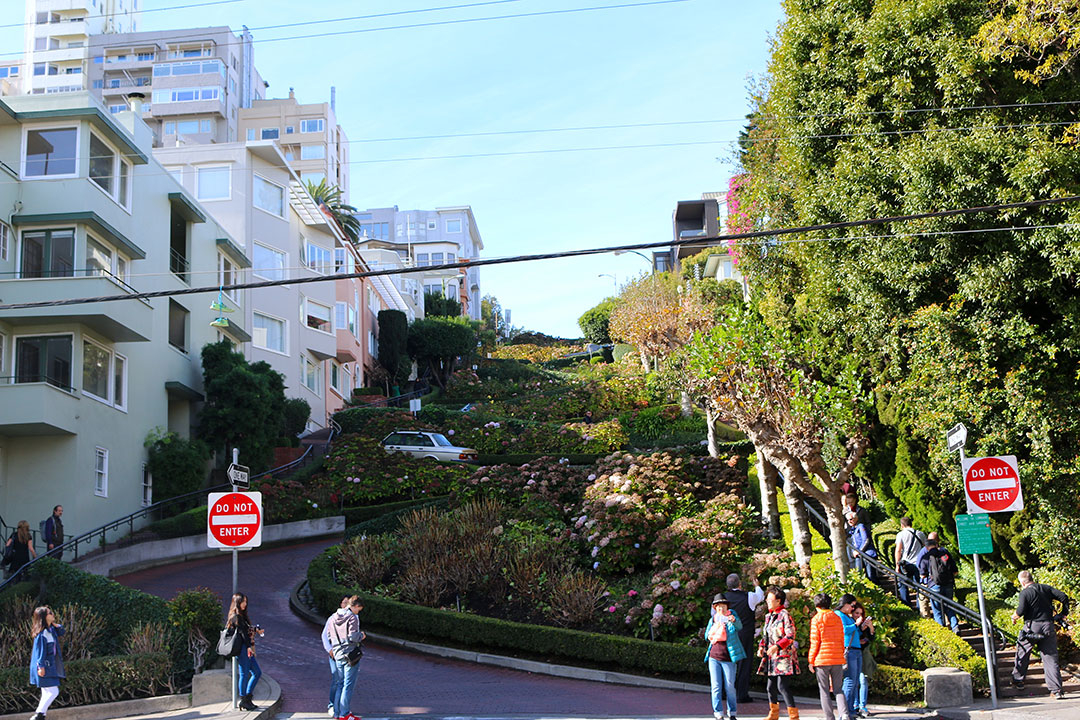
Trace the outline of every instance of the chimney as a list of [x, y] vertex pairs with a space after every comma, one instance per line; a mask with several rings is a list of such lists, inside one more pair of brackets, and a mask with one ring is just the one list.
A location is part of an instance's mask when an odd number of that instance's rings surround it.
[[135, 113], [137, 117], [141, 117], [143, 109], [143, 101], [145, 98], [145, 93], [133, 92], [127, 95], [128, 102], [130, 110]]
[[295, 88], [291, 87], [289, 89], [289, 94], [288, 96], [290, 100], [295, 100], [295, 96], [294, 89]]
[[330, 90], [330, 101], [331, 111], [336, 113], [336, 87], [332, 86]]

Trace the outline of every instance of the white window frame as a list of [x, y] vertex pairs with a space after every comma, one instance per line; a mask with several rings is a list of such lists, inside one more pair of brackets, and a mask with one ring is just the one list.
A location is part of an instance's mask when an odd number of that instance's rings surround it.
[[[218, 281], [219, 287], [223, 287], [227, 285], [235, 284], [241, 281], [240, 273], [241, 269], [229, 258], [223, 253], [218, 253], [217, 269], [218, 273]], [[235, 288], [228, 290], [223, 290], [223, 294], [235, 303], [237, 300]], [[226, 276], [231, 272], [231, 279]]]
[[[307, 329], [326, 334], [334, 334], [334, 329], [335, 311], [333, 307], [324, 304], [324, 303], [304, 297], [304, 325]], [[327, 319], [330, 330], [324, 330], [313, 327], [307, 322], [310, 315], [309, 306], [314, 305], [320, 308], [324, 308], [327, 312]]]
[[[447, 234], [459, 234], [463, 232], [463, 224], [461, 218], [451, 218], [446, 220], [445, 226]], [[457, 229], [452, 231], [451, 227], [451, 223], [457, 223]]]
[[[252, 203], [253, 207], [272, 216], [280, 218], [285, 218], [285, 212], [287, 203], [286, 196], [286, 192], [283, 186], [255, 173], [252, 182]], [[270, 209], [263, 207], [258, 203], [259, 195], [257, 191], [257, 183], [261, 181], [279, 190], [281, 194], [281, 212], [277, 213]]]
[[[108, 449], [96, 445], [95, 450], [94, 475], [94, 494], [99, 497], [108, 498], [108, 465], [109, 453]], [[99, 459], [101, 462], [101, 468], [99, 468]]]
[[[194, 188], [196, 199], [202, 202], [226, 201], [231, 200], [231, 192], [232, 166], [228, 164], [222, 165], [216, 163], [211, 165], [201, 165], [195, 166], [195, 188]], [[200, 193], [200, 172], [204, 170], [211, 171], [223, 171], [227, 180], [226, 194], [221, 197], [202, 197]]]
[[[27, 126], [23, 126], [20, 153], [20, 179], [29, 181], [55, 179], [66, 179], [79, 177], [81, 165], [81, 154], [83, 147], [82, 133], [78, 124], [73, 125], [69, 122]], [[57, 129], [72, 129], [76, 132], [75, 145], [75, 168], [73, 173], [28, 176], [26, 172], [28, 135], [30, 131], [51, 130]]]
[[[112, 351], [107, 346], [84, 335], [82, 339], [81, 356], [81, 364], [82, 374], [80, 388], [82, 395], [107, 405], [112, 405], [110, 396], [112, 395], [111, 387], [113, 380], [113, 370]], [[105, 397], [100, 397], [86, 389], [86, 344], [91, 345], [104, 352], [107, 359], [105, 371]]]
[[147, 464], [142, 464], [142, 471], [141, 492], [142, 496], [141, 507], [147, 507], [152, 504], [153, 490], [153, 479], [152, 474], [148, 471]]
[[[325, 132], [325, 122], [323, 118], [311, 118], [309, 119], [301, 119], [300, 124], [300, 133], [310, 133]], [[313, 123], [317, 126], [313, 129], [309, 129]]]
[[7, 377], [5, 372], [6, 364], [6, 342], [7, 338], [6, 333], [0, 332], [0, 378]]
[[[289, 327], [288, 320], [271, 314], [260, 311], [253, 312], [252, 329], [252, 346], [260, 349], [285, 356], [289, 356]], [[255, 327], [254, 316], [260, 316], [266, 319], [282, 323], [282, 339], [283, 349], [281, 350], [258, 344], [255, 340]]]
[[0, 222], [0, 261], [7, 261], [9, 254], [9, 248], [11, 244], [12, 230], [8, 224]]
[[301, 145], [300, 154], [300, 160], [326, 160], [326, 149], [324, 144], [305, 144]]
[[[259, 140], [276, 140], [280, 139], [281, 131], [279, 127], [266, 127], [264, 128], [260, 128], [259, 133]], [[276, 133], [273, 137], [267, 137], [267, 132]]]
[[[127, 408], [128, 376], [128, 361], [127, 357], [116, 352], [115, 348], [111, 348], [105, 344], [83, 334], [82, 339], [84, 345], [81, 356], [83, 376], [81, 380], [80, 391], [83, 396], [125, 412]], [[85, 343], [89, 343], [104, 351], [108, 354], [108, 365], [106, 373], [106, 397], [100, 397], [85, 389]], [[115, 397], [117, 358], [119, 358], [123, 366], [121, 377], [121, 384], [123, 397], [119, 403]]]
[[[323, 397], [322, 388], [322, 369], [320, 363], [309, 358], [308, 354], [304, 353], [301, 357], [301, 384], [318, 397]], [[309, 373], [308, 368], [309, 364], [313, 369], [312, 376], [314, 380], [315, 387], [308, 385], [307, 381]]]
[[[330, 379], [329, 386], [332, 391], [339, 396], [342, 396], [342, 365], [335, 360], [332, 359], [330, 365]], [[335, 385], [335, 373], [337, 378]]]
[[[110, 379], [110, 390], [113, 394], [113, 407], [122, 412], [127, 412], [128, 387], [128, 368], [129, 362], [126, 356], [114, 351], [112, 359], [112, 369]], [[117, 360], [121, 360], [123, 369], [120, 376], [122, 392], [123, 397], [119, 403], [115, 397], [116, 367]]]
[[334, 309], [333, 322], [335, 330], [345, 330], [348, 326], [348, 303], [339, 301], [335, 303]]
[[[323, 275], [331, 274], [334, 272], [335, 258], [333, 250], [309, 241], [305, 241], [304, 246], [304, 263], [306, 267], [316, 273]], [[311, 257], [312, 249], [315, 249], [320, 257], [319, 262], [313, 262]]]
[[[256, 277], [269, 280], [277, 280], [285, 278], [288, 267], [288, 253], [272, 246], [254, 240], [254, 245], [277, 255], [281, 256], [281, 267], [278, 269], [260, 268], [256, 266], [254, 250], [252, 256], [252, 274]], [[260, 274], [259, 270], [268, 271], [277, 274], [277, 276]]]

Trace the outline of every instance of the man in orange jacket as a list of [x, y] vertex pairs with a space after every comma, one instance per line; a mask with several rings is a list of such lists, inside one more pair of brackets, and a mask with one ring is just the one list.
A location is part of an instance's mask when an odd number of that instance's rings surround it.
[[842, 720], [852, 720], [843, 692], [843, 673], [845, 665], [845, 654], [844, 631], [842, 620], [831, 608], [831, 598], [826, 594], [819, 594], [813, 599], [818, 613], [812, 618], [810, 630], [810, 646], [808, 660], [809, 668], [815, 673], [819, 688], [820, 698], [825, 720], [835, 720], [832, 705], [832, 696], [835, 695], [837, 706]]

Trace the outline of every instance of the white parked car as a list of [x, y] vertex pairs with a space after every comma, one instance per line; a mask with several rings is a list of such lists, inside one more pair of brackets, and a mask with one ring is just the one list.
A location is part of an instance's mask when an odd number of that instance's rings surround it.
[[478, 450], [456, 446], [441, 433], [426, 431], [411, 431], [401, 430], [392, 433], [382, 440], [382, 444], [388, 452], [404, 452], [414, 457], [447, 461], [471, 463], [478, 461]]

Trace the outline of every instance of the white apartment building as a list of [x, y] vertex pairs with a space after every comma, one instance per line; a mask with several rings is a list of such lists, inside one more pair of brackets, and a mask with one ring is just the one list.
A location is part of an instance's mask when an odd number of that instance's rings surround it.
[[140, 0], [26, 0], [25, 11], [24, 55], [21, 76], [21, 91], [26, 94], [49, 94], [87, 89], [86, 72], [91, 37], [109, 33], [125, 33], [137, 31]]

